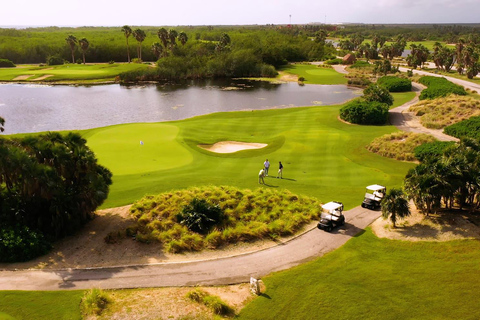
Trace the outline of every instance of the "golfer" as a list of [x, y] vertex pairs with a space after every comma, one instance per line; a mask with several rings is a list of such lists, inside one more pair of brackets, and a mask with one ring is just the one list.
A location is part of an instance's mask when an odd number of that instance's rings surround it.
[[279, 160], [279, 168], [277, 176], [277, 178], [279, 178], [283, 179], [283, 166], [281, 162]]
[[259, 173], [259, 184], [263, 184], [261, 183], [265, 184], [264, 181], [264, 177], [265, 173], [264, 169], [261, 169]]
[[270, 163], [267, 158], [265, 162], [264, 161], [264, 166], [265, 176], [268, 176], [269, 166], [270, 168]]

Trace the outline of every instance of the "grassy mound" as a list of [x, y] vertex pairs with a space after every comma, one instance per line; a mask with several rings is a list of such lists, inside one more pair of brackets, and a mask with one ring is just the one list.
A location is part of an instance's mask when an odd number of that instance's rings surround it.
[[445, 98], [439, 98], [432, 100], [428, 100], [422, 101], [409, 108], [414, 113], [422, 118], [420, 120], [423, 126], [434, 129], [440, 129], [450, 125], [480, 114], [480, 101], [468, 96], [458, 96], [452, 95]]
[[[286, 190], [277, 191], [271, 189], [243, 190], [233, 187], [222, 186], [218, 187], [210, 186], [206, 187], [198, 187], [152, 196], [147, 196], [135, 203], [131, 208], [131, 213], [136, 220], [136, 224], [130, 227], [126, 232], [131, 235], [135, 235], [137, 240], [144, 242], [159, 241], [163, 243], [166, 251], [174, 253], [186, 251], [197, 251], [207, 248], [217, 248], [224, 245], [241, 241], [252, 241], [265, 238], [274, 238], [293, 234], [308, 222], [319, 217], [321, 210], [319, 201], [313, 198], [295, 195]], [[219, 205], [226, 216], [221, 225], [218, 225], [205, 236], [191, 231], [177, 221], [177, 216], [183, 208], [195, 198], [204, 199], [210, 203]]]
[[412, 90], [412, 86], [411, 81], [410, 79], [401, 78], [393, 76], [385, 76], [379, 79], [378, 79], [377, 83], [386, 87], [389, 91], [390, 92], [407, 92]]
[[327, 68], [319, 68], [318, 66], [310, 64], [292, 64], [285, 66], [281, 67], [280, 70], [288, 73], [297, 75], [305, 79], [304, 83], [309, 84], [322, 84], [327, 85], [342, 84], [346, 84], [347, 80], [344, 75], [339, 73], [333, 69]]
[[395, 132], [397, 133], [387, 134], [374, 139], [367, 147], [368, 150], [386, 157], [404, 161], [415, 161], [416, 159], [414, 149], [423, 144], [436, 141], [435, 137], [425, 134], [421, 134], [406, 132]]
[[467, 93], [463, 87], [455, 84], [442, 77], [428, 76], [424, 76], [419, 79], [420, 83], [427, 86], [428, 88], [423, 90], [419, 97], [420, 100], [429, 99], [433, 99], [441, 97], [446, 97], [452, 94], [461, 95], [466, 95]]

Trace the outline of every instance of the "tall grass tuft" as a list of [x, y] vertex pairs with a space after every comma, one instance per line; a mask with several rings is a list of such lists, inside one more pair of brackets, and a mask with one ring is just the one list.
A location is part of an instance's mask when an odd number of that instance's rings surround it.
[[104, 291], [97, 288], [86, 291], [84, 296], [81, 301], [81, 308], [82, 312], [85, 316], [94, 315], [100, 315], [111, 301], [111, 299], [108, 294]]
[[370, 151], [379, 154], [385, 157], [403, 161], [416, 161], [415, 152], [415, 148], [425, 143], [429, 143], [437, 140], [431, 135], [406, 132], [395, 132], [397, 133], [388, 134], [374, 139], [366, 148]]

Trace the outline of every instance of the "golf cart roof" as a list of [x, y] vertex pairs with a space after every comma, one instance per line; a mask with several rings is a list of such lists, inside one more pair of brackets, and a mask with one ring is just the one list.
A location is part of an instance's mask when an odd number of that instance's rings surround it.
[[337, 202], [333, 202], [333, 201], [322, 205], [322, 208], [326, 210], [335, 210], [343, 206], [343, 204]]
[[385, 187], [383, 186], [374, 184], [374, 185], [367, 186], [366, 188], [369, 190], [373, 191], [377, 191], [385, 189]]

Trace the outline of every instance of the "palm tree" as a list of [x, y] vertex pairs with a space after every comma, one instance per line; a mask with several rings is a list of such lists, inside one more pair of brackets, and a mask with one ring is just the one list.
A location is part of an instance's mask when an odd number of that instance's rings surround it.
[[186, 33], [182, 31], [178, 35], [178, 39], [181, 43], [183, 46], [188, 41], [188, 37]]
[[77, 41], [76, 37], [72, 35], [70, 35], [65, 39], [67, 43], [70, 47], [72, 56], [72, 63], [76, 63], [75, 62], [74, 52]]
[[168, 35], [168, 31], [164, 28], [160, 28], [157, 32], [157, 34], [162, 43], [165, 48], [166, 49], [167, 49], [169, 37]]
[[142, 60], [142, 52], [141, 45], [143, 41], [144, 41], [146, 37], [146, 33], [142, 30], [141, 29], [137, 29], [133, 31], [133, 35], [135, 39], [136, 39], [138, 43], [137, 54], [138, 59]]
[[4, 130], [5, 121], [4, 118], [0, 117], [0, 132], [3, 132]]
[[172, 47], [176, 45], [176, 39], [178, 35], [178, 32], [176, 30], [172, 29], [171, 28], [168, 32], [168, 37], [170, 41], [170, 44]]
[[82, 50], [83, 60], [83, 64], [85, 64], [85, 54], [89, 47], [89, 41], [85, 38], [83, 38], [78, 41], [78, 42]]
[[127, 50], [128, 63], [130, 63], [130, 59], [129, 46], [128, 39], [132, 33], [132, 29], [127, 25], [124, 25], [121, 30], [124, 34], [126, 38]]
[[162, 54], [163, 52], [163, 48], [160, 43], [156, 42], [152, 44], [151, 48], [153, 52], [157, 59], [158, 60]]
[[409, 216], [411, 214], [408, 202], [402, 190], [400, 189], [392, 188], [387, 194], [384, 198], [381, 203], [382, 215], [385, 220], [389, 217], [393, 224], [393, 227], [396, 228], [395, 224], [398, 218], [403, 218]]

